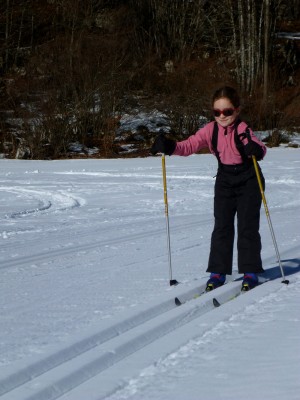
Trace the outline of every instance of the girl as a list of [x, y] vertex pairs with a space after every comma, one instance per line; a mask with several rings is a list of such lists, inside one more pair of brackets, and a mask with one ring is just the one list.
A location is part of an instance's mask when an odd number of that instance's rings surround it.
[[[253, 163], [252, 154], [258, 160], [262, 160], [266, 153], [266, 147], [253, 133], [246, 123], [239, 120], [240, 108], [240, 99], [235, 89], [225, 86], [216, 91], [212, 100], [212, 111], [215, 121], [209, 123], [186, 140], [177, 142], [160, 134], [156, 139], [151, 150], [152, 154], [163, 153], [170, 155], [188, 156], [206, 147], [218, 158], [218, 170], [215, 185], [214, 210], [215, 224], [211, 239], [211, 246], [207, 272], [210, 272], [210, 278], [207, 283], [207, 291], [211, 290], [224, 284], [226, 279], [226, 274], [232, 274], [232, 266], [234, 235], [234, 219], [237, 214], [237, 222], [238, 238], [237, 242], [238, 256], [238, 272], [244, 274], [242, 290], [249, 290], [258, 284], [258, 273], [264, 272], [261, 260], [261, 241], [259, 231], [259, 225], [261, 201], [261, 196]], [[264, 186], [264, 179], [260, 171], [262, 181]]]

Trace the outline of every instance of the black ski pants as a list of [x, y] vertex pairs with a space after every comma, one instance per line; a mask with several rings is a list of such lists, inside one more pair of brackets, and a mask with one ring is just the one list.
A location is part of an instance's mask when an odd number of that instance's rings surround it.
[[[233, 249], [235, 230], [235, 216], [237, 216], [237, 226], [238, 236], [237, 240], [238, 260], [238, 269], [239, 273], [259, 273], [263, 272], [261, 257], [261, 240], [259, 232], [260, 211], [261, 205], [261, 195], [254, 167], [252, 164], [248, 166], [241, 165], [235, 166], [229, 166], [221, 165], [218, 170], [215, 185], [214, 210], [215, 224], [211, 239], [211, 248], [207, 272], [212, 272], [226, 274], [232, 274]], [[260, 171], [262, 183], [265, 184], [261, 171]]]

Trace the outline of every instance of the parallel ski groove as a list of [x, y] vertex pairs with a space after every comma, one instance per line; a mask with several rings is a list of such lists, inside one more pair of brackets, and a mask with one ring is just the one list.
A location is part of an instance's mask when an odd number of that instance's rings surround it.
[[[17, 371], [6, 378], [2, 377], [0, 380], [0, 395], [1, 395], [17, 387], [59, 365], [74, 358], [75, 357], [120, 335], [176, 307], [173, 298], [170, 298], [141, 311], [133, 313], [130, 318], [128, 317], [97, 332], [73, 343], [72, 344], [33, 364]], [[194, 288], [182, 290], [183, 295], [188, 297], [192, 294], [198, 291], [198, 287], [201, 283], [194, 283]], [[178, 291], [179, 287], [175, 289]]]
[[[3, 378], [0, 385], [1, 400], [54, 400], [71, 393], [85, 382], [99, 375], [113, 366], [117, 366], [119, 362], [143, 349], [148, 345], [162, 338], [173, 331], [186, 325], [214, 309], [213, 298], [217, 297], [220, 304], [224, 303], [240, 294], [241, 281], [230, 282], [223, 286], [193, 300], [193, 293], [199, 291], [199, 287], [203, 286], [204, 280], [194, 283], [194, 288], [179, 290], [179, 295], [187, 302], [180, 307], [175, 306], [174, 297], [161, 301], [157, 304], [122, 321], [74, 343], [58, 352]], [[268, 273], [269, 278], [278, 280], [277, 272], [270, 268]], [[289, 264], [293, 264], [293, 260], [289, 260]]]
[[128, 331], [169, 310], [175, 307], [172, 298], [156, 306], [150, 308], [145, 312], [139, 313], [118, 323], [96, 333], [88, 337], [76, 342], [60, 351], [49, 356], [36, 363], [17, 372], [5, 379], [0, 380], [0, 395], [1, 395], [23, 384], [72, 359]]
[[[3, 400], [15, 399], [16, 393], [22, 393], [22, 399], [31, 400], [54, 400], [133, 353], [164, 336], [170, 332], [213, 309], [211, 292], [192, 302], [187, 302], [184, 307], [177, 308], [172, 298], [142, 313], [113, 326], [108, 330], [104, 330], [64, 349], [60, 352], [52, 355], [5, 378], [0, 383], [0, 393], [4, 394]], [[229, 291], [231, 285], [227, 285]], [[106, 351], [109, 347], [112, 351]], [[39, 390], [33, 389], [38, 386]], [[128, 339], [125, 337], [128, 332]], [[28, 396], [24, 396], [28, 391]]]
[[[93, 243], [78, 244], [66, 248], [56, 249], [51, 250], [51, 257], [52, 259], [76, 253], [82, 251], [92, 250], [95, 248], [103, 247], [116, 244], [129, 242], [133, 240], [138, 240], [149, 237], [164, 233], [164, 229], [152, 229], [152, 230], [140, 232], [132, 234], [128, 234], [118, 237], [111, 239], [94, 241]], [[47, 253], [43, 252], [27, 256], [17, 257], [11, 260], [3, 260], [1, 264], [0, 269], [5, 269], [13, 267], [22, 266], [47, 259], [48, 257]], [[181, 224], [172, 228], [174, 232], [191, 227], [200, 225], [198, 222], [190, 222], [185, 224]]]

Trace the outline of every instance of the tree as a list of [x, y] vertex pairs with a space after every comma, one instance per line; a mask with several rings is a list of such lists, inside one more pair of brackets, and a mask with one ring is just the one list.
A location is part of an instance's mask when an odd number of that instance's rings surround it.
[[136, 21], [138, 30], [146, 42], [153, 46], [157, 55], [162, 58], [172, 58], [178, 60], [189, 60], [195, 49], [203, 39], [205, 22], [206, 17], [204, 8], [207, 0], [176, 0], [172, 1], [168, 0], [131, 0], [132, 7], [136, 12], [137, 19]]
[[265, 15], [264, 24], [264, 57], [263, 78], [263, 104], [266, 104], [268, 95], [268, 87], [269, 65], [269, 49], [270, 27], [269, 29], [270, 21], [270, 0], [264, 0], [264, 11]]

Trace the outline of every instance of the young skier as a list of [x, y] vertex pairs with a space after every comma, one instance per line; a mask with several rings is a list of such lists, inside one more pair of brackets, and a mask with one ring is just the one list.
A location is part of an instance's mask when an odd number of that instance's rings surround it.
[[[264, 272], [261, 259], [261, 241], [259, 231], [259, 227], [261, 200], [261, 195], [253, 163], [252, 154], [258, 160], [262, 160], [266, 152], [266, 147], [253, 133], [246, 123], [239, 120], [240, 108], [240, 99], [236, 90], [225, 85], [214, 93], [212, 101], [212, 111], [215, 121], [210, 122], [186, 140], [178, 142], [166, 137], [162, 134], [157, 137], [151, 149], [152, 154], [161, 153], [168, 155], [188, 156], [206, 147], [218, 158], [218, 168], [215, 185], [214, 208], [215, 225], [212, 233], [210, 253], [207, 272], [210, 272], [210, 278], [207, 283], [207, 291], [211, 290], [224, 284], [226, 279], [226, 274], [232, 275], [232, 267], [234, 236], [234, 219], [237, 214], [237, 223], [238, 237], [237, 241], [238, 257], [238, 272], [244, 274], [242, 286], [242, 290], [250, 290], [258, 284], [258, 273]], [[264, 179], [259, 168], [262, 182], [264, 186]]]

